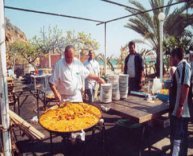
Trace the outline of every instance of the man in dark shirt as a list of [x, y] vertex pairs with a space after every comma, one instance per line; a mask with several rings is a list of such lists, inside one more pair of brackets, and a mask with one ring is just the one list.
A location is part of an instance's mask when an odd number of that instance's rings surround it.
[[131, 41], [128, 45], [129, 49], [129, 55], [125, 58], [124, 69], [124, 74], [128, 74], [129, 76], [129, 90], [132, 91], [138, 91], [140, 90], [142, 85], [141, 84], [143, 78], [144, 72], [144, 66], [142, 57], [135, 51], [135, 42]]

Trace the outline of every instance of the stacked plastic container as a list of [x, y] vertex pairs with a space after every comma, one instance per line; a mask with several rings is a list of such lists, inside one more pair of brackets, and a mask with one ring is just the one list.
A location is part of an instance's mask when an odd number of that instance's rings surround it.
[[108, 83], [111, 83], [112, 85], [112, 100], [120, 100], [120, 96], [119, 85], [119, 76], [117, 75], [109, 75], [108, 78]]
[[112, 102], [112, 87], [111, 83], [107, 83], [105, 84], [101, 84], [100, 97], [100, 101], [104, 103], [108, 103]]
[[119, 83], [120, 97], [122, 99], [126, 99], [128, 95], [128, 91], [129, 87], [128, 89], [128, 83], [129, 75], [127, 74], [120, 74], [119, 77]]

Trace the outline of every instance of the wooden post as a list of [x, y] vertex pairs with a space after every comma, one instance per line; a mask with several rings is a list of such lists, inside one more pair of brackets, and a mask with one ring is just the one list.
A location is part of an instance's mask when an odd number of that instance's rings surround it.
[[5, 37], [5, 26], [4, 7], [4, 0], [0, 0], [0, 102], [1, 116], [3, 128], [4, 129], [3, 134], [3, 148], [4, 154], [5, 156], [9, 156], [12, 155], [11, 148], [11, 138], [9, 129], [10, 127], [10, 120], [8, 112], [9, 110], [8, 94], [7, 81], [7, 71], [6, 60], [6, 56]]

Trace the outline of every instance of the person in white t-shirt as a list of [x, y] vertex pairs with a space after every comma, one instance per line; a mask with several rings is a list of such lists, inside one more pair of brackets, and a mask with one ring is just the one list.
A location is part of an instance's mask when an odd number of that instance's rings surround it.
[[82, 79], [89, 78], [87, 79], [92, 79], [99, 83], [104, 83], [104, 80], [99, 77], [99, 76], [94, 74], [90, 74], [89, 72], [79, 60], [74, 57], [74, 53], [75, 49], [72, 45], [68, 45], [65, 49], [64, 54], [64, 58], [61, 59], [56, 63], [55, 68], [52, 75], [49, 80], [50, 86], [56, 98], [60, 101], [83, 102], [82, 101], [81, 89], [83, 86]]
[[[100, 71], [100, 67], [98, 62], [94, 59], [94, 55], [92, 51], [90, 50], [88, 54], [89, 56], [88, 61], [87, 59], [84, 63], [84, 66], [88, 69], [91, 74], [94, 74], [99, 76]], [[95, 92], [96, 82], [95, 80], [86, 79], [85, 82], [85, 92], [88, 97], [88, 102], [90, 103], [94, 102], [94, 96]]]
[[141, 55], [136, 52], [135, 47], [135, 43], [134, 41], [130, 41], [128, 45], [129, 51], [129, 53], [125, 59], [124, 64], [124, 74], [128, 74], [129, 76], [129, 91], [139, 91], [142, 87], [142, 81], [144, 81], [144, 63], [142, 58]]

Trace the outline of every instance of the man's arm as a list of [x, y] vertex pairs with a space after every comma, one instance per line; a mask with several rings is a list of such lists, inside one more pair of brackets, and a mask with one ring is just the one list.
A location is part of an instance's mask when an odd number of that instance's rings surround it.
[[128, 54], [124, 61], [124, 70], [123, 68], [124, 72], [123, 70], [124, 74], [127, 74], [127, 64], [129, 55]]
[[[179, 81], [180, 80], [179, 82], [181, 83], [181, 90], [180, 90], [181, 92], [180, 93], [179, 104], [176, 114], [177, 117], [181, 117], [183, 112], [183, 107], [186, 99], [188, 99], [190, 85], [191, 83], [190, 79], [191, 81], [191, 72], [190, 68], [187, 64], [183, 63], [182, 74], [181, 72], [180, 77]], [[176, 70], [178, 70], [177, 68]]]
[[98, 76], [94, 74], [89, 74], [87, 78], [90, 79], [94, 80], [99, 83], [102, 84], [106, 82], [101, 78]]
[[95, 74], [90, 74], [89, 70], [85, 68], [87, 67], [83, 66], [82, 62], [81, 64], [80, 62], [80, 68], [82, 68], [81, 72], [82, 70], [82, 74], [83, 78], [86, 78], [94, 80], [99, 83], [101, 84], [105, 83], [105, 81], [97, 75]]
[[100, 66], [98, 62], [97, 62], [98, 74], [99, 78], [100, 76]]
[[58, 99], [59, 101], [63, 100], [61, 98], [61, 96], [57, 89], [55, 85], [51, 83], [49, 83], [50, 87], [54, 94], [56, 99]]
[[141, 82], [144, 82], [145, 80], [145, 75], [143, 70], [141, 73]]
[[140, 79], [142, 83], [145, 79], [144, 66], [144, 62], [142, 57], [140, 56], [142, 55], [139, 55], [140, 59], [140, 62], [141, 66], [140, 64], [141, 68], [140, 66], [141, 72], [141, 78]]
[[179, 106], [177, 110], [177, 115], [176, 113], [177, 117], [181, 118], [180, 117], [182, 116], [183, 108], [186, 98], [187, 99], [189, 92], [189, 86], [185, 84], [183, 84], [181, 88], [181, 90], [180, 94], [181, 92], [179, 102]]

